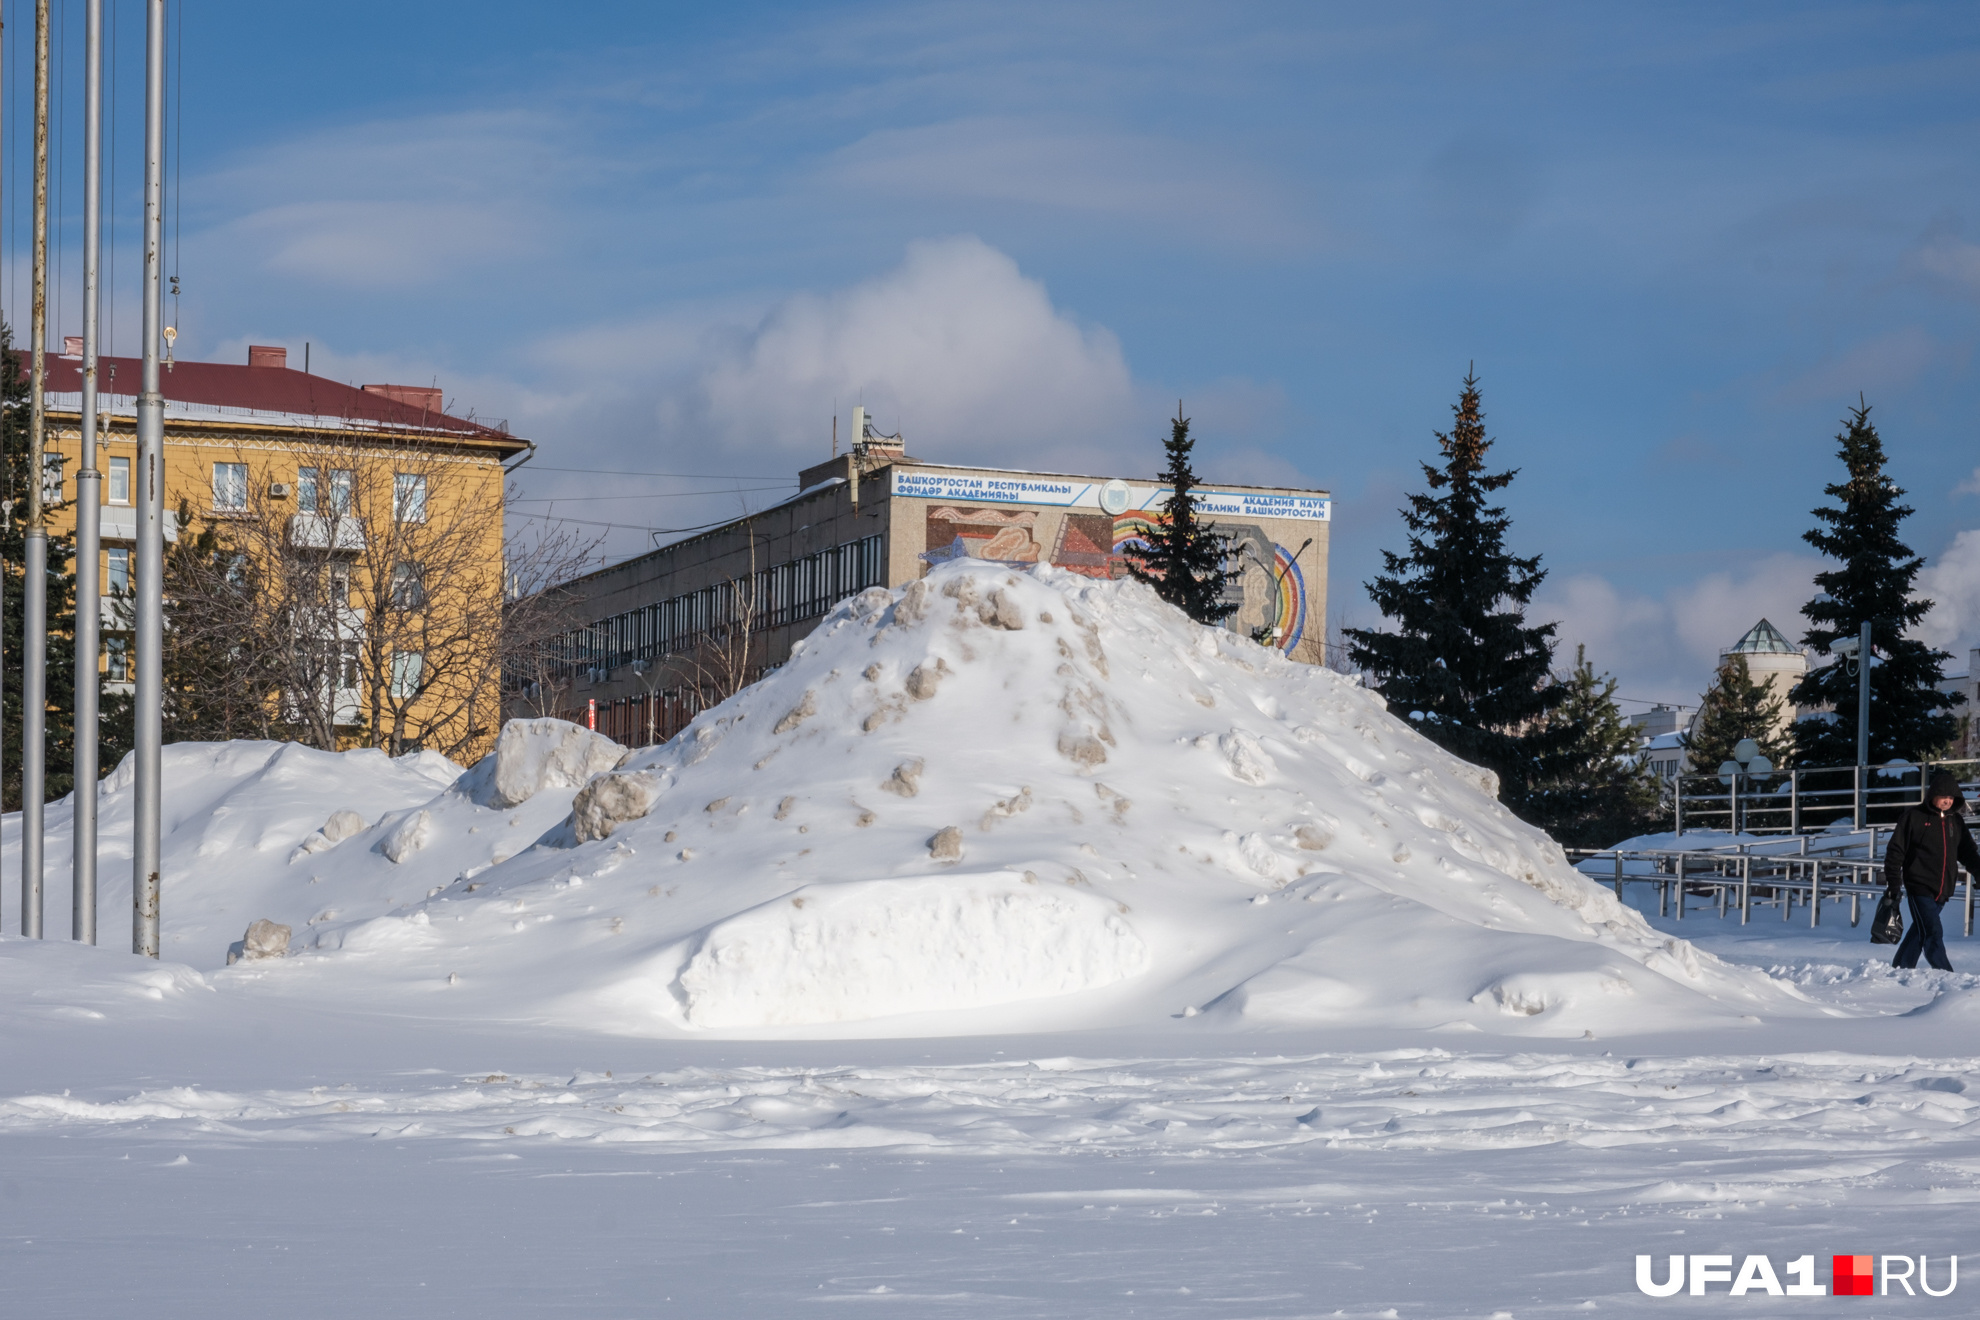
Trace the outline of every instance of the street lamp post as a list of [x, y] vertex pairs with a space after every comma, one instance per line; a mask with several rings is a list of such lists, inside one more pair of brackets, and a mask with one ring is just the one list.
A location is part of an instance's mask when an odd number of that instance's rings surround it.
[[1854, 664], [1858, 681], [1857, 747], [1855, 780], [1854, 829], [1861, 830], [1865, 827], [1868, 768], [1871, 685], [1870, 670], [1874, 659], [1872, 646], [1873, 624], [1865, 619], [1856, 638], [1843, 637], [1831, 643], [1830, 649], [1845, 665]]
[[1731, 832], [1736, 836], [1739, 832], [1740, 780], [1766, 777], [1772, 773], [1774, 768], [1770, 760], [1761, 753], [1755, 739], [1745, 737], [1735, 746], [1732, 760], [1724, 761], [1719, 768], [1719, 778], [1730, 790], [1729, 802], [1731, 818]]

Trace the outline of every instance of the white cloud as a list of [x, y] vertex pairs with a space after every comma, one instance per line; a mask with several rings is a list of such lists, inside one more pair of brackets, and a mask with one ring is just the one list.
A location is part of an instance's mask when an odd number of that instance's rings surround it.
[[198, 181], [196, 190], [225, 221], [187, 237], [189, 263], [223, 283], [230, 275], [296, 277], [321, 286], [362, 290], [426, 287], [540, 247], [557, 198], [599, 167], [569, 145], [571, 125], [536, 112], [486, 111], [350, 124], [250, 151]]
[[1131, 221], [1228, 246], [1298, 248], [1312, 243], [1316, 226], [1300, 216], [1280, 183], [1226, 151], [1212, 151], [1172, 138], [990, 116], [873, 132], [829, 157], [822, 173], [827, 180], [896, 195], [1003, 203]]
[[[1053, 306], [1043, 284], [1024, 275], [1010, 257], [972, 237], [913, 243], [896, 269], [838, 292], [787, 297], [752, 326], [711, 334], [660, 403], [661, 430], [732, 452], [736, 461], [761, 462], [769, 451], [786, 463], [823, 457], [834, 407], [843, 420], [862, 402], [884, 431], [902, 430], [911, 454], [954, 461], [1042, 466], [1118, 465], [1123, 442], [1133, 430], [1137, 405], [1131, 375], [1117, 339], [1105, 328], [1083, 326]], [[1153, 450], [1154, 436], [1135, 448]]]
[[427, 285], [460, 269], [527, 250], [528, 240], [511, 218], [488, 206], [428, 201], [314, 201], [260, 209], [226, 228], [227, 240], [257, 253], [264, 269], [274, 274], [298, 276], [324, 284], [375, 289]]
[[1980, 295], [1980, 246], [1962, 240], [1956, 224], [1946, 220], [1933, 223], [1919, 243], [1908, 255], [1912, 268], [1932, 280], [1952, 286], [1954, 290], [1970, 295]]
[[1954, 351], [1917, 326], [1900, 328], [1850, 345], [1826, 358], [1779, 386], [1773, 393], [1777, 401], [1789, 404], [1815, 400], [1846, 400], [1865, 390], [1873, 394], [1904, 389], [1915, 383], [1924, 373], [1954, 356]]
[[1936, 603], [1921, 622], [1917, 634], [1932, 645], [1954, 652], [1963, 665], [1965, 648], [1980, 646], [1980, 529], [1959, 532], [1950, 546], [1920, 572], [1917, 582], [1917, 594]]
[[1737, 569], [1711, 573], [1655, 597], [1623, 590], [1599, 575], [1585, 574], [1549, 582], [1527, 615], [1532, 620], [1558, 620], [1562, 669], [1578, 644], [1585, 644], [1594, 667], [1617, 675], [1620, 695], [1647, 700], [1694, 703], [1710, 681], [1720, 653], [1764, 617], [1795, 642], [1806, 626], [1799, 609], [1814, 595], [1813, 577], [1823, 562], [1812, 556], [1783, 553], [1750, 562]]
[[[1577, 642], [1585, 644], [1595, 668], [1616, 674], [1621, 696], [1694, 703], [1709, 682], [1720, 652], [1764, 616], [1796, 644], [1808, 625], [1799, 610], [1815, 593], [1812, 576], [1833, 563], [1813, 556], [1783, 553], [1732, 570], [1712, 573], [1674, 588], [1657, 597], [1622, 590], [1600, 575], [1584, 574], [1549, 582], [1527, 617], [1558, 620], [1563, 669]], [[1954, 670], [1964, 666], [1967, 648], [1980, 646], [1980, 530], [1963, 531], [1917, 578], [1917, 594], [1936, 602], [1916, 631], [1922, 640], [1955, 654]]]
[[[1135, 381], [1115, 335], [1056, 308], [1042, 282], [1025, 275], [1011, 257], [970, 236], [912, 243], [898, 266], [835, 291], [676, 306], [652, 315], [578, 326], [528, 344], [519, 356], [528, 367], [513, 375], [461, 372], [431, 360], [346, 351], [318, 342], [315, 369], [336, 378], [440, 383], [450, 403], [509, 421], [514, 433], [549, 445], [524, 474], [529, 496], [587, 501], [558, 513], [618, 521], [607, 550], [626, 554], [648, 545], [645, 528], [736, 514], [745, 497], [692, 482], [613, 482], [556, 468], [739, 474], [743, 483], [794, 482], [799, 469], [827, 457], [835, 406], [844, 445], [854, 405], [866, 404], [882, 431], [903, 431], [909, 452], [923, 459], [1055, 471], [1153, 473], [1173, 396]], [[1247, 426], [1276, 414], [1281, 404], [1269, 387], [1219, 380], [1202, 391], [1210, 412], [1188, 405], [1218, 434], [1214, 462], [1264, 474], [1270, 456], [1230, 446], [1230, 410]], [[754, 505], [779, 496], [756, 489], [746, 495]]]
[[[696, 471], [715, 465], [794, 476], [797, 466], [826, 456], [835, 406], [844, 442], [853, 406], [864, 403], [883, 431], [901, 430], [916, 456], [972, 463], [1147, 465], [1159, 448], [1163, 404], [1135, 383], [1116, 336], [1104, 327], [1084, 325], [1053, 305], [1043, 283], [1022, 273], [1012, 258], [970, 236], [913, 243], [898, 266], [839, 290], [675, 307], [653, 315], [574, 327], [529, 343], [520, 355], [528, 369], [515, 375], [467, 375], [427, 362], [316, 345], [317, 372], [352, 379], [425, 381], [438, 369], [448, 398], [510, 420], [519, 434], [556, 439], [568, 458], [638, 460], [648, 467], [691, 457]], [[1206, 392], [1253, 401], [1246, 418], [1270, 412], [1271, 391], [1220, 381]]]

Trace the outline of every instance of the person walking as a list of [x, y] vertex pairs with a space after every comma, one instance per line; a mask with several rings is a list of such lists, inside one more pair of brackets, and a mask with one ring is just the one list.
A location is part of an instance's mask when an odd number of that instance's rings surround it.
[[1955, 775], [1943, 769], [1933, 773], [1922, 802], [1903, 811], [1892, 834], [1885, 861], [1885, 885], [1894, 894], [1902, 887], [1908, 900], [1913, 922], [1896, 951], [1893, 967], [1915, 968], [1922, 953], [1931, 967], [1950, 972], [1952, 968], [1945, 948], [1941, 912], [1946, 902], [1952, 897], [1957, 879], [1956, 863], [1980, 879], [1980, 851], [1964, 821], [1965, 800]]

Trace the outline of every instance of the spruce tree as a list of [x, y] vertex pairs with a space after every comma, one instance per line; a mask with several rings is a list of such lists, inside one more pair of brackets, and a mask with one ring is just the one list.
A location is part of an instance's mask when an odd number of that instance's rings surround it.
[[1193, 439], [1189, 435], [1190, 420], [1181, 416], [1180, 403], [1170, 437], [1164, 444], [1168, 464], [1158, 478], [1170, 487], [1165, 523], [1144, 534], [1148, 549], [1128, 565], [1131, 576], [1154, 587], [1158, 595], [1200, 623], [1215, 624], [1237, 610], [1239, 603], [1225, 599], [1232, 574], [1226, 571], [1230, 538], [1214, 531], [1209, 523], [1200, 520], [1194, 489], [1198, 483], [1192, 464]]
[[[1944, 662], [1952, 657], [1904, 634], [1929, 612], [1934, 602], [1912, 597], [1913, 582], [1924, 561], [1899, 539], [1900, 523], [1914, 511], [1898, 502], [1905, 493], [1885, 474], [1886, 457], [1867, 404], [1859, 400], [1838, 440], [1848, 479], [1824, 488], [1837, 505], [1812, 511], [1821, 524], [1804, 534], [1804, 540], [1840, 565], [1815, 577], [1819, 593], [1802, 611], [1811, 624], [1802, 642], [1828, 655], [1838, 637], [1856, 637], [1863, 622], [1871, 622], [1877, 662], [1871, 668], [1870, 765], [1897, 759], [1920, 761], [1938, 753], [1955, 735], [1957, 723], [1951, 712], [1958, 699], [1940, 691]], [[1800, 707], [1831, 707], [1833, 717], [1800, 720], [1795, 727], [1797, 755], [1806, 767], [1855, 764], [1859, 678], [1841, 663], [1816, 668], [1796, 685], [1791, 697]]]
[[[0, 319], [0, 500], [11, 501], [11, 508], [0, 514], [0, 572], [4, 572], [4, 611], [0, 611], [0, 646], [4, 646], [4, 705], [0, 705], [0, 751], [5, 757], [0, 796], [9, 812], [21, 806], [23, 643], [26, 617], [24, 583], [27, 496], [30, 474], [30, 381], [26, 365], [12, 349], [11, 327]], [[47, 800], [63, 797], [74, 788], [74, 609], [73, 538], [51, 534], [47, 537], [46, 694], [44, 757]], [[99, 766], [106, 773], [115, 767], [132, 742], [132, 702], [127, 694], [102, 693], [99, 698]], [[44, 508], [51, 513], [62, 505], [51, 503]]]
[[165, 600], [165, 646], [161, 660], [163, 733], [166, 741], [249, 739], [274, 737], [281, 688], [266, 658], [278, 652], [266, 633], [272, 624], [261, 607], [260, 577], [250, 559], [228, 543], [217, 520], [197, 517], [189, 500], [182, 499], [178, 509], [179, 535], [166, 549], [163, 575]]
[[1422, 733], [1461, 757], [1498, 773], [1502, 799], [1519, 812], [1542, 759], [1561, 746], [1565, 734], [1547, 718], [1567, 698], [1567, 689], [1550, 675], [1555, 625], [1527, 626], [1523, 612], [1545, 575], [1539, 556], [1515, 557], [1505, 545], [1511, 521], [1504, 508], [1488, 504], [1488, 496], [1511, 483], [1518, 471], [1484, 472], [1488, 449], [1477, 377], [1466, 374], [1450, 434], [1436, 433], [1445, 463], [1421, 465], [1430, 492], [1412, 495], [1401, 513], [1407, 530], [1407, 553], [1382, 552], [1386, 571], [1366, 585], [1372, 601], [1395, 626], [1394, 631], [1345, 630], [1353, 662], [1370, 672], [1392, 711], [1411, 720]]
[[1575, 669], [1565, 684], [1565, 697], [1547, 719], [1559, 738], [1538, 768], [1536, 782], [1529, 788], [1524, 816], [1570, 847], [1609, 847], [1653, 828], [1659, 816], [1659, 782], [1638, 755], [1640, 739], [1636, 729], [1625, 720], [1613, 699], [1617, 681], [1610, 675], [1597, 676], [1582, 647], [1577, 647]]
[[1732, 760], [1737, 743], [1748, 738], [1754, 739], [1761, 752], [1777, 769], [1792, 764], [1795, 753], [1792, 735], [1784, 729], [1785, 709], [1783, 700], [1768, 683], [1753, 678], [1744, 653], [1726, 656], [1701, 704], [1700, 711], [1692, 729], [1681, 737], [1693, 774], [1714, 775], [1725, 761]]
[[[0, 620], [0, 645], [4, 645], [4, 716], [0, 716], [0, 738], [4, 738], [4, 799], [7, 811], [20, 809], [22, 776], [23, 666], [25, 627], [25, 553], [30, 464], [30, 383], [26, 363], [12, 351], [11, 327], [0, 322], [0, 472], [0, 499], [12, 504], [0, 518], [0, 561], [5, 561], [4, 618]], [[43, 752], [48, 800], [59, 798], [73, 788], [73, 649], [63, 644], [73, 629], [74, 579], [68, 570], [73, 549], [68, 539], [51, 534], [47, 539], [46, 692], [48, 697]]]

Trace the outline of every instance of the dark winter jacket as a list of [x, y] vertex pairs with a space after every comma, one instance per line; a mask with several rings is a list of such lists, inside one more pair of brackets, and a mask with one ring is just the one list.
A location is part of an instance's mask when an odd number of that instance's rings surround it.
[[1964, 801], [1955, 783], [1950, 791], [1954, 799], [1952, 810], [1941, 814], [1932, 804], [1931, 797], [1944, 786], [1936, 776], [1925, 801], [1904, 811], [1896, 824], [1885, 859], [1885, 884], [1892, 889], [1902, 884], [1914, 892], [1941, 902], [1951, 898], [1958, 879], [1957, 864], [1980, 879], [1980, 850], [1963, 820]]

